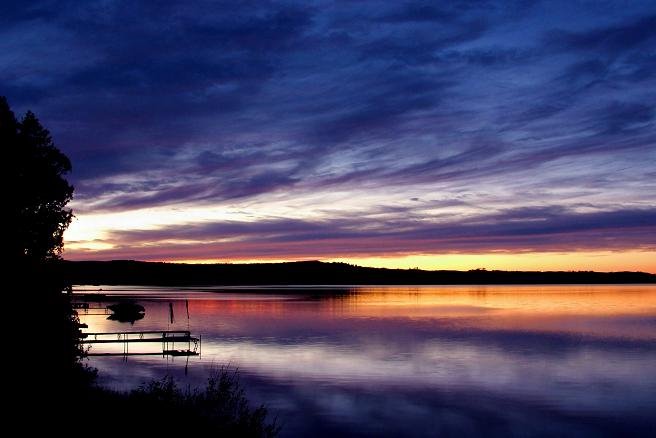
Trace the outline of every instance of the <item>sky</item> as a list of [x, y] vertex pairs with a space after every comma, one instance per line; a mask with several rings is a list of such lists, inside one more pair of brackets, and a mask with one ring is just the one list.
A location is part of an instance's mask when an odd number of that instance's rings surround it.
[[652, 1], [568, 1], [331, 2], [325, 1], [255, 2], [64, 1], [3, 2], [0, 8], [0, 90], [18, 115], [32, 109], [73, 164], [74, 220], [65, 235], [66, 260], [132, 259], [161, 261], [241, 262], [319, 259], [377, 266], [446, 269], [656, 270], [656, 4]]

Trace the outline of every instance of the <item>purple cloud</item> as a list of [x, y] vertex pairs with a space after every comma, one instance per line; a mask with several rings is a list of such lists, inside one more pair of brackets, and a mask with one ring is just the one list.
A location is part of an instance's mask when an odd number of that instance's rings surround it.
[[[299, 199], [318, 193], [346, 192], [364, 200], [372, 193], [393, 192], [394, 199], [425, 199], [431, 192], [444, 199], [473, 198], [480, 219], [493, 223], [473, 226], [491, 232], [491, 239], [467, 236], [465, 223], [450, 236], [428, 228], [397, 234], [360, 236], [355, 230], [361, 215], [326, 213], [312, 232], [317, 239], [361, 239], [354, 247], [372, 246], [367, 239], [384, 239], [381, 251], [424, 251], [416, 240], [435, 239], [430, 248], [497, 248], [496, 238], [508, 237], [511, 249], [559, 247], [558, 238], [549, 244], [536, 232], [503, 229], [505, 212], [529, 205], [557, 205], [566, 216], [578, 205], [588, 204], [592, 210], [631, 214], [647, 210], [656, 203], [653, 165], [656, 161], [656, 63], [653, 58], [655, 10], [651, 2], [633, 2], [620, 8], [611, 4], [580, 5], [569, 2], [413, 2], [333, 3], [315, 2], [208, 2], [164, 5], [147, 2], [40, 2], [2, 7], [0, 18], [0, 89], [18, 113], [31, 108], [51, 131], [57, 144], [73, 160], [77, 215], [169, 206], [254, 204], [283, 193]], [[592, 247], [588, 240], [613, 218], [593, 215], [577, 230], [564, 231], [573, 247]], [[618, 223], [613, 229], [627, 229], [626, 243], [605, 240], [608, 246], [640, 247], [639, 228]], [[543, 235], [554, 236], [555, 217], [547, 215]], [[438, 213], [431, 211], [416, 219], [430, 224]], [[374, 214], [380, 203], [362, 201]], [[298, 217], [285, 217], [292, 233]], [[175, 235], [176, 227], [157, 231]]]
[[[582, 213], [556, 207], [514, 209], [468, 218], [456, 218], [433, 223], [417, 222], [410, 211], [397, 210], [395, 215], [384, 220], [377, 220], [372, 217], [334, 219], [322, 221], [296, 220], [285, 219], [251, 222], [190, 223], [153, 230], [115, 231], [106, 239], [106, 243], [117, 245], [115, 249], [98, 254], [82, 253], [78, 257], [166, 259], [193, 258], [257, 258], [286, 257], [301, 258], [397, 255], [412, 253], [448, 253], [519, 252], [624, 250], [629, 249], [656, 250], [656, 209], [648, 209]], [[189, 243], [171, 243], [171, 241], [185, 241]]]

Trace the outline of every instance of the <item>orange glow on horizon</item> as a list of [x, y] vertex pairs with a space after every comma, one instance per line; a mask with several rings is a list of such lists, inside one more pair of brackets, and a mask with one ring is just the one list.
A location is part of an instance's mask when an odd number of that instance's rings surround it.
[[[656, 273], [656, 251], [597, 251], [599, 252], [539, 253], [523, 253], [519, 254], [503, 253], [477, 254], [427, 254], [381, 257], [344, 257], [321, 259], [326, 262], [341, 262], [368, 267], [409, 269], [416, 268], [427, 270], [468, 270], [475, 269], [527, 271], [597, 271], [601, 272], [636, 271]], [[251, 259], [229, 260], [217, 258], [218, 259], [176, 260], [151, 260], [156, 261], [186, 263], [264, 263], [297, 261], [310, 259]]]

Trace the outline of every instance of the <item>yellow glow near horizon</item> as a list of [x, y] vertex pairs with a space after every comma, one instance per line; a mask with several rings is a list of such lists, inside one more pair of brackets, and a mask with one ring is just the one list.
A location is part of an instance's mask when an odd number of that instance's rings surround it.
[[[416, 268], [428, 270], [466, 270], [483, 268], [490, 270], [570, 271], [599, 271], [603, 272], [618, 271], [640, 271], [652, 273], [656, 273], [656, 251], [626, 251], [622, 252], [600, 251], [601, 252], [539, 253], [529, 253], [513, 254], [509, 253], [465, 254], [456, 253], [444, 254], [432, 254], [380, 257], [349, 257], [320, 259], [326, 262], [342, 262], [368, 267], [411, 269]], [[187, 260], [157, 260], [182, 263], [264, 263], [293, 261], [298, 259], [231, 259], [211, 259]]]
[[479, 268], [505, 270], [533, 270], [537, 271], [558, 270], [574, 271], [581, 270], [608, 271], [640, 271], [656, 273], [656, 251], [599, 251], [595, 252], [569, 252], [565, 253], [547, 252], [514, 254], [510, 253], [464, 254], [411, 255], [403, 257], [380, 257], [335, 259], [335, 261], [342, 261], [365, 266], [399, 268], [441, 269], [467, 270]]
[[182, 208], [161, 207], [157, 208], [93, 214], [81, 214], [75, 218], [65, 233], [66, 247], [72, 249], [79, 243], [86, 243], [105, 238], [113, 231], [138, 230], [152, 230], [167, 226], [193, 221], [233, 219], [240, 216], [226, 208], [216, 208], [212, 209], [204, 208]]
[[[376, 210], [375, 206], [389, 200], [389, 193], [370, 193], [366, 198], [351, 197], [352, 193], [335, 191], [331, 193], [322, 192], [309, 194], [276, 194], [263, 199], [252, 199], [224, 205], [193, 205], [179, 204], [172, 206], [99, 213], [79, 213], [65, 233], [65, 256], [69, 255], [72, 259], [101, 258], [106, 250], [108, 258], [120, 258], [122, 243], [120, 233], [126, 231], [153, 230], [227, 222], [255, 223], [259, 221], [276, 220], [282, 218], [315, 221], [339, 215], [356, 216]], [[557, 270], [632, 271], [656, 272], [656, 250], [649, 248], [645, 250], [630, 249], [614, 251], [588, 251], [519, 253], [503, 252], [475, 253], [411, 254], [390, 254], [386, 256], [348, 255], [333, 257], [312, 257], [312, 249], [308, 248], [308, 256], [259, 258], [234, 258], [188, 259], [189, 255], [183, 255], [179, 258], [158, 259], [155, 254], [144, 260], [192, 263], [234, 263], [279, 262], [314, 259], [342, 262], [371, 267], [464, 270], [483, 268], [490, 270], [533, 270], [538, 271]], [[189, 246], [207, 244], [209, 237], [200, 237], [196, 240], [173, 237], [135, 243], [145, 249], [164, 244]], [[454, 207], [448, 211], [453, 215], [466, 216], [476, 213], [465, 207]], [[339, 210], [332, 211], [326, 205], [332, 206], [339, 205]], [[381, 219], [375, 214], [372, 220]], [[399, 198], [397, 205], [404, 204]], [[379, 215], [385, 215], [384, 210]]]
[[[386, 216], [385, 212], [376, 212], [381, 205], [409, 206], [417, 203], [408, 200], [404, 193], [396, 193], [387, 188], [383, 189], [368, 188], [360, 191], [348, 190], [317, 190], [310, 193], [295, 191], [274, 192], [231, 203], [215, 205], [183, 203], [158, 207], [97, 212], [90, 211], [77, 213], [64, 236], [67, 249], [96, 249], [87, 242], [99, 241], [108, 238], [113, 231], [146, 230], [156, 230], [171, 226], [183, 226], [221, 222], [254, 222], [262, 220], [294, 219], [319, 221], [332, 217], [340, 217], [344, 215], [355, 217], [367, 216], [379, 218]], [[440, 208], [440, 213], [466, 214], [476, 210], [468, 207]], [[76, 212], [77, 206], [75, 201], [70, 205]], [[432, 210], [424, 210], [424, 214], [433, 214]], [[84, 205], [87, 209], [94, 206]]]

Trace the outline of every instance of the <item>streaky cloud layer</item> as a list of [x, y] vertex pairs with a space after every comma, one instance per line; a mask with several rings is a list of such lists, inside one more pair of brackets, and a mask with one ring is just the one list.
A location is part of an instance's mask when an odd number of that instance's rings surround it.
[[33, 109], [74, 164], [76, 220], [67, 234], [67, 258], [177, 260], [361, 259], [412, 255], [610, 252], [656, 255], [656, 105], [656, 7], [650, 1], [588, 3], [519, 1], [505, 2], [390, 2], [344, 3], [323, 2], [205, 2], [178, 5], [147, 2], [32, 2], [28, 5], [4, 5], [0, 14], [0, 88], [18, 112]]

